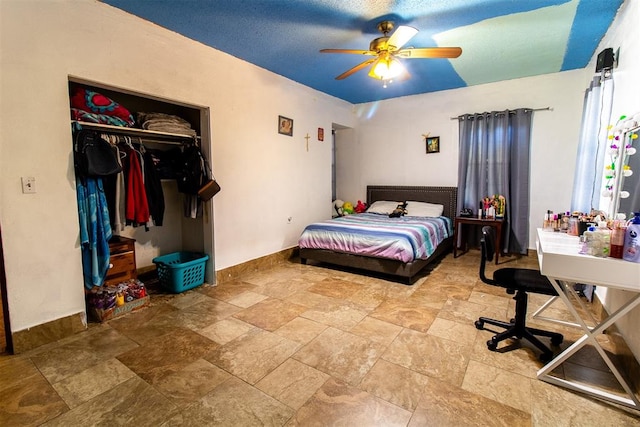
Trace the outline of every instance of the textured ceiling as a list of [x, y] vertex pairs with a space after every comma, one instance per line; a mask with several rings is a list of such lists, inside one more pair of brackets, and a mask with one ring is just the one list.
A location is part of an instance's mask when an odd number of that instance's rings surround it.
[[[587, 65], [624, 0], [300, 0], [104, 0], [104, 2], [190, 38], [303, 84], [352, 103], [360, 103], [581, 68]], [[385, 88], [380, 81], [368, 77], [368, 69], [362, 70], [341, 81], [334, 78], [369, 57], [358, 55], [318, 53], [322, 48], [368, 49], [371, 39], [381, 36], [376, 27], [381, 20], [391, 20], [397, 25], [410, 25], [420, 30], [404, 47], [460, 46], [463, 54], [456, 59], [404, 59], [403, 63], [411, 75], [411, 79], [393, 82]]]

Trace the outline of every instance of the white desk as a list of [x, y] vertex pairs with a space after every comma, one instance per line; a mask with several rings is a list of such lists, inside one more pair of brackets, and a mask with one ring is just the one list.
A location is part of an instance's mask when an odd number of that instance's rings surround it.
[[[576, 319], [577, 323], [585, 332], [583, 336], [537, 372], [537, 377], [544, 381], [637, 409], [640, 409], [640, 402], [630, 387], [597, 341], [595, 337], [628, 313], [640, 303], [640, 264], [611, 258], [601, 258], [579, 254], [580, 245], [578, 237], [565, 234], [545, 231], [538, 229], [536, 245], [541, 273], [548, 277], [561, 298]], [[628, 398], [613, 394], [595, 387], [552, 376], [551, 372], [588, 343], [593, 345], [627, 393]], [[568, 297], [572, 297], [582, 305], [573, 288], [573, 283], [592, 284], [598, 286], [629, 291], [634, 293], [630, 300], [617, 310], [599, 323], [591, 319], [595, 326], [588, 326]]]

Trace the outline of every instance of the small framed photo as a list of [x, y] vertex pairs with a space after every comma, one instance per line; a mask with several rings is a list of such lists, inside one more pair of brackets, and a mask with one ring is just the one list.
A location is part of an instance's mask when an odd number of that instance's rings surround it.
[[289, 118], [282, 116], [278, 116], [278, 133], [281, 134], [285, 135], [292, 136], [293, 132], [293, 120]]
[[324, 141], [324, 129], [322, 128], [318, 128], [318, 141]]
[[440, 150], [440, 138], [438, 137], [427, 137], [426, 139], [425, 137], [426, 145], [426, 152], [427, 154], [432, 153], [438, 153]]

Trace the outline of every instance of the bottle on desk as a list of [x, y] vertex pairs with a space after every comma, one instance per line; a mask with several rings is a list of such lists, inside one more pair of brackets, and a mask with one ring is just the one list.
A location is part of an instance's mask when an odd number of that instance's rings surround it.
[[543, 226], [543, 230], [548, 231], [553, 231], [554, 229], [554, 216], [553, 211], [549, 210], [547, 210], [544, 217]]
[[624, 222], [619, 220], [615, 220], [613, 226], [610, 241], [611, 245], [609, 257], [621, 259], [623, 258], [624, 243], [626, 227]]
[[589, 226], [587, 230], [583, 234], [581, 238], [582, 245], [580, 250], [580, 254], [593, 255], [593, 251], [596, 245], [596, 235], [595, 237], [596, 230], [595, 226]]
[[569, 227], [567, 232], [569, 235], [578, 236], [579, 234], [579, 219], [578, 215], [572, 215], [570, 219], [569, 220]]
[[634, 217], [627, 226], [624, 243], [623, 252], [623, 260], [640, 263], [640, 212], [635, 212]]
[[560, 232], [569, 233], [571, 214], [570, 216], [570, 212], [567, 211], [566, 213], [562, 215], [561, 219], [560, 228]]
[[599, 247], [597, 251], [594, 251], [593, 255], [599, 257], [608, 257], [610, 253], [610, 243], [611, 231], [608, 229], [606, 221], [601, 221], [598, 225], [596, 232], [596, 238], [599, 242]]
[[583, 233], [582, 247], [579, 253], [599, 257], [608, 257], [610, 250], [610, 231], [606, 227], [606, 223], [601, 223], [598, 228], [591, 226]]

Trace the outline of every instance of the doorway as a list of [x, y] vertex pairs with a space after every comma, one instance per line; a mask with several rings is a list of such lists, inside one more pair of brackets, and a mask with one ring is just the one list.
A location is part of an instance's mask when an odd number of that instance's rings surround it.
[[9, 316], [7, 298], [6, 275], [5, 269], [4, 256], [2, 241], [2, 230], [0, 225], [0, 301], [2, 309], [2, 316], [0, 316], [0, 354], [10, 352], [8, 353], [13, 353], [10, 329]]

